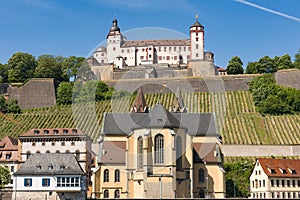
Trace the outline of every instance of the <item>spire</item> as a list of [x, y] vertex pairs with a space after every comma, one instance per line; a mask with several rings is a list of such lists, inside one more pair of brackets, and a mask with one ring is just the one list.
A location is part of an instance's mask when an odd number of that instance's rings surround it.
[[138, 92], [133, 105], [131, 111], [131, 112], [146, 113], [149, 111], [148, 106], [146, 104], [145, 98], [141, 87], [138, 91]]
[[181, 88], [177, 87], [177, 91], [176, 91], [174, 100], [173, 101], [171, 111], [174, 112], [187, 112], [187, 109], [185, 108], [183, 100], [180, 89]]
[[189, 28], [195, 27], [199, 27], [204, 28], [204, 26], [199, 23], [199, 17], [197, 13], [195, 17], [195, 23]]

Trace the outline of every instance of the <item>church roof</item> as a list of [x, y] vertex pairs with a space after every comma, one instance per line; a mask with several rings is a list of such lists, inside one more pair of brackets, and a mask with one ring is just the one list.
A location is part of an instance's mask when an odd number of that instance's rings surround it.
[[186, 39], [179, 39], [175, 40], [175, 39], [173, 40], [135, 40], [125, 41], [122, 46], [122, 48], [128, 47], [132, 47], [134, 46], [139, 47], [152, 45], [157, 46], [189, 46], [190, 44], [190, 40]]
[[[84, 173], [81, 167], [73, 154], [67, 154], [51, 153], [47, 153], [45, 154], [32, 154], [25, 162], [21, 167], [14, 175], [83, 175]], [[52, 166], [52, 169], [48, 167]]]
[[218, 134], [215, 118], [213, 113], [171, 113], [166, 110], [162, 105], [158, 104], [147, 113], [106, 113], [104, 117], [103, 124], [103, 129], [102, 133], [106, 135], [129, 135], [132, 131], [132, 130], [144, 128], [182, 128], [187, 129], [187, 133], [191, 135], [206, 135], [217, 136]]
[[125, 158], [126, 142], [124, 141], [104, 141], [103, 144], [103, 155], [101, 155], [101, 158], [100, 163], [109, 164], [125, 164], [126, 156]]
[[196, 20], [194, 24], [190, 26], [193, 27], [200, 27], [204, 28], [204, 26], [200, 24], [198, 20]]

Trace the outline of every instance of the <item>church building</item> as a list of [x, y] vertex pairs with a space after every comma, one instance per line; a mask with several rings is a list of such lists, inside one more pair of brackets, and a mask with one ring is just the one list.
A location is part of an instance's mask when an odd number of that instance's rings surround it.
[[223, 167], [223, 155], [221, 151], [221, 138], [218, 133], [214, 113], [189, 113], [185, 107], [179, 90], [176, 92], [173, 104], [169, 111], [160, 104], [155, 105], [153, 108], [149, 108], [146, 103], [142, 90], [140, 89], [132, 106], [131, 112], [127, 113], [106, 113], [103, 120], [102, 132], [98, 140], [99, 148], [97, 166], [94, 171], [92, 180], [93, 182], [92, 197], [99, 198], [188, 198], [225, 198], [225, 177]]
[[[185, 39], [174, 39], [140, 40], [127, 40], [126, 36], [123, 35], [118, 25], [118, 20], [115, 18], [107, 35], [106, 42], [106, 46], [101, 46], [97, 48], [92, 57], [88, 58], [87, 60], [97, 77], [102, 80], [110, 80], [120, 78], [121, 71], [125, 71], [133, 70], [137, 73], [142, 73], [142, 77], [125, 77], [128, 78], [153, 78], [168, 77], [172, 76], [172, 73], [164, 71], [177, 71], [184, 76], [214, 76], [218, 75], [217, 69], [214, 63], [214, 53], [204, 50], [204, 27], [198, 20], [198, 16], [196, 16], [196, 21], [190, 26], [189, 31], [190, 37]], [[158, 71], [163, 71], [156, 76], [149, 77], [145, 71], [150, 68], [154, 68]]]

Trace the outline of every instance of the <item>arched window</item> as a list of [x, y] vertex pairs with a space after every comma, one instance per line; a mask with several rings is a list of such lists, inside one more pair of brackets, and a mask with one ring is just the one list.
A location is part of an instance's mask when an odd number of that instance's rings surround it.
[[109, 191], [108, 190], [104, 190], [104, 198], [109, 198]]
[[46, 153], [50, 153], [49, 149], [48, 151], [47, 149]]
[[115, 182], [120, 182], [120, 170], [116, 169], [118, 170], [115, 170]]
[[180, 136], [177, 136], [176, 141], [176, 169], [177, 171], [181, 171], [182, 169], [182, 140]]
[[28, 151], [26, 153], [26, 159], [28, 159], [30, 157], [31, 153], [32, 152]]
[[155, 150], [154, 148], [155, 158], [155, 164], [163, 164], [164, 162], [164, 139], [163, 135], [159, 134], [155, 136], [155, 144], [154, 146]]
[[106, 169], [104, 171], [104, 177], [103, 175], [104, 179], [103, 181], [105, 182], [109, 182], [109, 171], [110, 170]]
[[205, 198], [204, 190], [202, 189], [200, 189], [199, 192], [199, 198]]
[[142, 169], [143, 167], [143, 138], [141, 137], [138, 138], [137, 147], [137, 169]]
[[115, 190], [114, 194], [114, 198], [120, 198], [120, 191], [119, 190]]
[[199, 173], [198, 176], [198, 182], [204, 182], [204, 169], [200, 168], [198, 172]]

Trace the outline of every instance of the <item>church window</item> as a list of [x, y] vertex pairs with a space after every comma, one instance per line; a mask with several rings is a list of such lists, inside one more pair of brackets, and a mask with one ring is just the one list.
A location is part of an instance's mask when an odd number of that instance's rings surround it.
[[104, 190], [104, 198], [109, 198], [109, 191], [108, 190]]
[[114, 198], [120, 198], [120, 191], [119, 190], [115, 190], [114, 194]]
[[120, 182], [120, 170], [116, 169], [118, 170], [115, 170], [115, 182]]
[[202, 168], [200, 168], [198, 172], [199, 173], [198, 176], [198, 181], [199, 183], [204, 182], [204, 169]]
[[137, 149], [138, 147], [137, 152], [137, 162], [138, 166], [137, 167], [138, 169], [142, 169], [143, 167], [143, 138], [141, 137], [138, 138]]
[[164, 139], [163, 135], [159, 134], [155, 136], [155, 144], [154, 148], [155, 147], [154, 151], [155, 155], [155, 164], [163, 164], [164, 162]]
[[182, 140], [180, 136], [179, 135], [176, 139], [176, 169], [177, 171], [181, 171], [182, 169]]
[[103, 178], [104, 178], [103, 182], [109, 182], [109, 170], [107, 169], [104, 170], [104, 174]]

